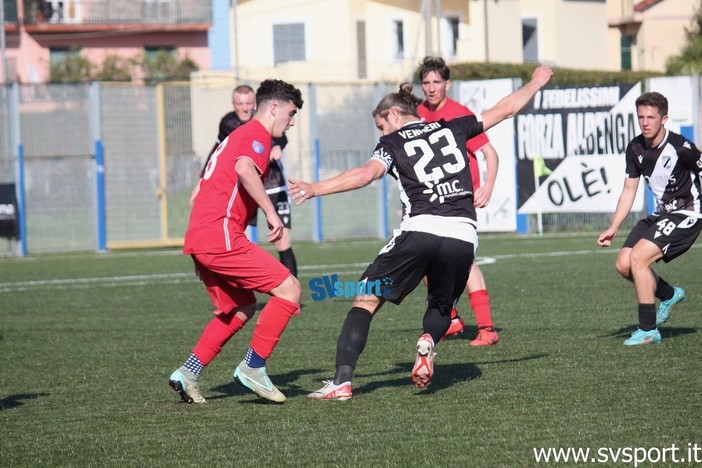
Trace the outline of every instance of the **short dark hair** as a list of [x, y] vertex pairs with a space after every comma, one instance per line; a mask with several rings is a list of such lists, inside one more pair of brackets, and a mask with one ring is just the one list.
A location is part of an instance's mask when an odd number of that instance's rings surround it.
[[298, 109], [301, 109], [303, 105], [303, 101], [301, 95], [301, 91], [292, 85], [281, 80], [273, 79], [267, 79], [261, 83], [256, 92], [256, 103], [257, 107], [261, 107], [262, 103], [272, 100], [278, 100], [286, 102], [292, 101]]
[[447, 81], [450, 79], [450, 69], [446, 64], [443, 58], [439, 57], [430, 56], [426, 56], [420, 63], [419, 77], [420, 83], [428, 73], [433, 72], [437, 73], [441, 78]]
[[372, 113], [373, 117], [378, 115], [383, 118], [387, 116], [390, 108], [397, 108], [401, 115], [407, 115], [418, 116], [417, 111], [417, 106], [423, 101], [412, 93], [412, 84], [407, 82], [400, 84], [399, 92], [386, 95], [379, 103], [376, 108]]
[[666, 97], [661, 94], [657, 92], [646, 92], [637, 98], [635, 102], [637, 110], [639, 106], [649, 106], [657, 108], [661, 117], [668, 115], [668, 101]]

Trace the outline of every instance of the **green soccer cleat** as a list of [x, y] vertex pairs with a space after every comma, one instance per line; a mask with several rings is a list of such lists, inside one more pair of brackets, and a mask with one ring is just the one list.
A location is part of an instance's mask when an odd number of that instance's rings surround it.
[[182, 365], [169, 376], [169, 384], [173, 390], [179, 394], [183, 402], [188, 403], [204, 403], [206, 402], [205, 398], [201, 395], [199, 384], [195, 376]]
[[661, 342], [661, 335], [657, 328], [649, 331], [644, 331], [638, 328], [636, 330], [624, 343], [625, 346], [632, 346], [648, 344], [655, 344]]
[[673, 308], [677, 303], [683, 302], [686, 296], [684, 289], [678, 287], [674, 287], [674, 294], [672, 298], [665, 301], [661, 301], [656, 316], [656, 326], [659, 326], [666, 322], [669, 318]]
[[243, 385], [253, 391], [262, 398], [278, 403], [282, 403], [286, 401], [286, 397], [274, 386], [269, 378], [265, 367], [257, 368], [251, 368], [243, 360], [234, 371], [233, 376], [239, 380]]

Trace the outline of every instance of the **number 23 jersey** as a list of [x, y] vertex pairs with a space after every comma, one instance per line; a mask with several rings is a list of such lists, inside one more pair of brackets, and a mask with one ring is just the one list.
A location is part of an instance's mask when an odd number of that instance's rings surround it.
[[[472, 182], [466, 150], [466, 141], [474, 136], [483, 132], [483, 124], [474, 116], [464, 116], [448, 121], [444, 120], [428, 123], [418, 121], [410, 122], [397, 131], [381, 137], [371, 157], [383, 163], [388, 173], [397, 180], [401, 200], [403, 204], [403, 224], [411, 223], [413, 218], [420, 218], [427, 222], [468, 223], [476, 227], [476, 213], [473, 202]], [[440, 235], [455, 237], [451, 232], [441, 231]], [[425, 229], [408, 229], [425, 231]]]

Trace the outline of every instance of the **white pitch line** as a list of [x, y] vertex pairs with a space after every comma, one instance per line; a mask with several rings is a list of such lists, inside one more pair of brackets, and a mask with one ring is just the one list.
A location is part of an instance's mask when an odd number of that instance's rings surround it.
[[[194, 272], [175, 272], [156, 274], [77, 278], [38, 280], [0, 283], [0, 293], [26, 291], [38, 289], [66, 288], [115, 287], [139, 286], [157, 283], [177, 283], [198, 282]], [[306, 265], [300, 266], [298, 270], [305, 271], [297, 276], [304, 278], [335, 274], [360, 274], [369, 264], [370, 262]], [[595, 253], [611, 253], [617, 251], [601, 249], [603, 250], [590, 250], [536, 253], [521, 253], [498, 255], [490, 257], [478, 257], [476, 263], [480, 265], [491, 264], [497, 261], [518, 258], [547, 257], [554, 257], [572, 255], [587, 255]]]

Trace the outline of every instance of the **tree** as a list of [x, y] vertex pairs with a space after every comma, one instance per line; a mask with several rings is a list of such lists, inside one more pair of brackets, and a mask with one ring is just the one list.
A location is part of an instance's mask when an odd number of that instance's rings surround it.
[[81, 56], [78, 48], [72, 47], [63, 60], [50, 65], [50, 72], [49, 83], [77, 83], [88, 82], [92, 79], [92, 75], [94, 66], [87, 58]]
[[99, 81], [131, 81], [133, 69], [136, 61], [134, 58], [126, 58], [113, 54], [105, 56], [101, 67], [94, 73], [93, 78]]
[[702, 73], [702, 4], [700, 4], [693, 18], [693, 23], [691, 27], [685, 29], [687, 42], [680, 54], [676, 56], [671, 56], [666, 63], [666, 73], [674, 75], [689, 74], [698, 74]]
[[153, 57], [144, 54], [142, 58], [141, 64], [144, 75], [144, 81], [148, 84], [156, 84], [165, 81], [189, 80], [192, 72], [198, 70], [197, 64], [187, 56], [181, 60], [178, 59], [174, 51], [158, 50]]

